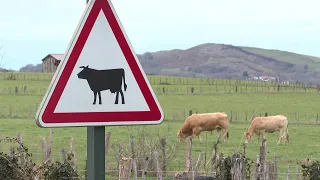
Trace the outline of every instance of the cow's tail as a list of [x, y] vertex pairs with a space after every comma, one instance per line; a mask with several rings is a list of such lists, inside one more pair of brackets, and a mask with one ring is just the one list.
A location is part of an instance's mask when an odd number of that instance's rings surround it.
[[127, 85], [125, 81], [125, 71], [123, 69], [122, 79], [123, 77], [124, 87], [125, 92], [127, 88]]

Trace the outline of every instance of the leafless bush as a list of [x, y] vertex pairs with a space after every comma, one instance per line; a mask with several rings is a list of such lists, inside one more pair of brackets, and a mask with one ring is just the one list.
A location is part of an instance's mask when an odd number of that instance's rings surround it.
[[28, 152], [28, 148], [22, 144], [22, 140], [20, 134], [18, 134], [18, 138], [12, 138], [8, 137], [1, 139], [0, 143], [7, 142], [12, 142], [18, 144], [18, 148], [11, 148], [9, 155], [3, 152], [0, 152], [0, 179], [7, 180], [18, 180], [22, 179], [29, 180], [39, 179], [37, 180], [50, 179], [75, 179], [79, 177], [76, 169], [74, 169], [73, 160], [73, 153], [67, 154], [68, 158], [63, 162], [59, 162], [57, 161], [53, 162], [50, 158], [41, 164], [37, 164], [32, 161], [32, 154]]
[[143, 126], [137, 127], [133, 126], [128, 128], [129, 134], [129, 142], [125, 145], [121, 146], [122, 143], [118, 144], [112, 144], [111, 147], [115, 153], [119, 155], [119, 159], [122, 157], [134, 157], [136, 161], [136, 165], [138, 173], [137, 172], [138, 176], [142, 176], [142, 172], [144, 171], [148, 172], [148, 176], [157, 176], [157, 163], [155, 159], [155, 152], [159, 153], [158, 154], [159, 165], [161, 171], [167, 171], [167, 166], [171, 161], [175, 159], [178, 154], [177, 149], [178, 144], [176, 143], [170, 144], [166, 141], [167, 133], [160, 135], [160, 132], [152, 133], [150, 129], [147, 129]]

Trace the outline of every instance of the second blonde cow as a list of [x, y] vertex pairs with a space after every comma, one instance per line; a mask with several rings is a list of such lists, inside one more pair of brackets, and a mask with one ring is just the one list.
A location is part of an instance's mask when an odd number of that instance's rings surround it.
[[253, 135], [257, 135], [258, 137], [258, 144], [260, 141], [260, 136], [262, 135], [264, 139], [264, 134], [265, 132], [269, 133], [273, 133], [277, 131], [279, 131], [279, 139], [277, 143], [277, 146], [281, 141], [281, 139], [284, 139], [284, 144], [289, 143], [288, 123], [288, 120], [286, 116], [282, 115], [275, 115], [277, 116], [260, 117], [256, 117], [253, 119], [247, 132], [245, 132], [245, 142], [246, 144], [250, 140]]

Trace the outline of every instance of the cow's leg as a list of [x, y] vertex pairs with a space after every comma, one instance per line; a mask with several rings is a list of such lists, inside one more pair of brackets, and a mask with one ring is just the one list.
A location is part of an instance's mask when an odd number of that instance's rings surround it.
[[277, 145], [281, 142], [282, 136], [282, 130], [280, 128], [279, 133], [279, 137], [276, 145]]
[[289, 144], [290, 140], [289, 141], [290, 136], [289, 138], [288, 128], [286, 128], [285, 135], [286, 133], [285, 139], [288, 144]]
[[93, 104], [96, 104], [96, 100], [97, 92], [94, 91], [93, 94], [94, 92], [94, 99]]
[[279, 138], [277, 144], [277, 146], [280, 142], [281, 144], [281, 140], [283, 139], [283, 131], [284, 130], [280, 129], [279, 134]]
[[222, 134], [222, 131], [219, 129], [217, 129], [218, 139], [217, 137], [217, 142], [219, 142]]
[[125, 103], [124, 95], [122, 90], [120, 90], [120, 94], [122, 99], [122, 104], [126, 104]]
[[284, 133], [284, 143], [286, 146], [287, 142], [289, 145], [289, 142], [288, 137], [289, 139], [288, 129], [287, 128], [285, 129], [283, 135]]
[[197, 136], [200, 142], [201, 142], [201, 137], [199, 136], [200, 134], [199, 130], [197, 129], [199, 128], [194, 128], [193, 131], [192, 135], [193, 133], [193, 137], [196, 136]]
[[116, 94], [115, 104], [118, 104], [118, 101], [119, 91], [117, 91]]
[[99, 100], [99, 104], [102, 104], [101, 97], [101, 91], [98, 92]]
[[286, 134], [286, 130], [284, 128], [282, 135], [282, 137], [284, 145], [286, 145], [286, 141], [287, 137]]
[[227, 129], [223, 129], [224, 133], [224, 143], [226, 143], [227, 137], [227, 133], [228, 133]]

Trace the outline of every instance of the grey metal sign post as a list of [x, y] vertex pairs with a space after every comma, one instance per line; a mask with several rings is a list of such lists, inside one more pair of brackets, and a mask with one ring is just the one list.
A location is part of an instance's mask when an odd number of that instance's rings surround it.
[[105, 127], [103, 126], [99, 126], [95, 127], [87, 127], [87, 179], [90, 180], [105, 180], [105, 137]]
[[[104, 140], [105, 134], [105, 127], [103, 126], [98, 126], [94, 127], [87, 127], [87, 179], [90, 180], [105, 180], [105, 138]], [[86, 0], [87, 4], [89, 0]]]

